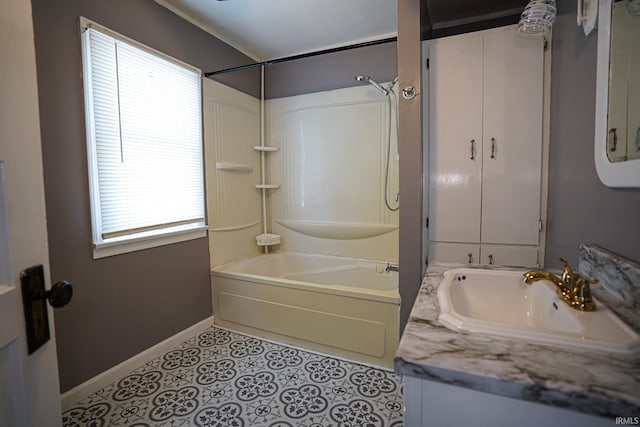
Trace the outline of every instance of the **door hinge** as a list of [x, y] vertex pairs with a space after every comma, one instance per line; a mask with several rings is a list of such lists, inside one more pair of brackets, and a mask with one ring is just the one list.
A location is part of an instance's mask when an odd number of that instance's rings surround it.
[[542, 232], [544, 228], [543, 222], [540, 218], [538, 226], [539, 232]]

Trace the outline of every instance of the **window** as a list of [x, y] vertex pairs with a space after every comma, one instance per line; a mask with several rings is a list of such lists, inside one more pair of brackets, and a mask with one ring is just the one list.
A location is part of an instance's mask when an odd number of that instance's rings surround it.
[[129, 40], [94, 23], [83, 19], [81, 23], [82, 28], [86, 116], [94, 250], [94, 258], [102, 257], [205, 236], [204, 182], [202, 141], [200, 71]]

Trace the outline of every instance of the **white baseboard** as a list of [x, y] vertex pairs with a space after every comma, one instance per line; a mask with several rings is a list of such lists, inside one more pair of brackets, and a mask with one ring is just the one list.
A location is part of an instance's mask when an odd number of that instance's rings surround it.
[[85, 397], [99, 390], [109, 384], [124, 376], [129, 372], [162, 355], [175, 346], [195, 336], [213, 325], [213, 315], [189, 327], [178, 333], [111, 368], [86, 381], [61, 395], [61, 402], [62, 410], [65, 411], [70, 408]]

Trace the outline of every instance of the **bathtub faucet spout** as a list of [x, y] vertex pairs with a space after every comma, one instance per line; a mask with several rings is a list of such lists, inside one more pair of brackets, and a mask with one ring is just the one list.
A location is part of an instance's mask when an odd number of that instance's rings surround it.
[[392, 271], [399, 272], [399, 263], [394, 263], [388, 262], [385, 268], [385, 272], [388, 272]]

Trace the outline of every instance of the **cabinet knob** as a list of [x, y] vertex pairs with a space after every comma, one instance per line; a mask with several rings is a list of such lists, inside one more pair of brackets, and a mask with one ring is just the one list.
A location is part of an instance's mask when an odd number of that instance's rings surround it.
[[490, 155], [491, 159], [495, 159], [496, 157], [496, 141], [495, 137], [492, 137], [491, 140], [491, 151]]
[[489, 265], [493, 265], [494, 263], [494, 258], [493, 254], [489, 254], [488, 259], [489, 257]]
[[471, 264], [473, 263], [473, 257], [472, 253], [468, 253], [468, 263]]
[[471, 160], [475, 160], [476, 144], [475, 139], [471, 139], [470, 144], [470, 154], [471, 154], [470, 158]]

